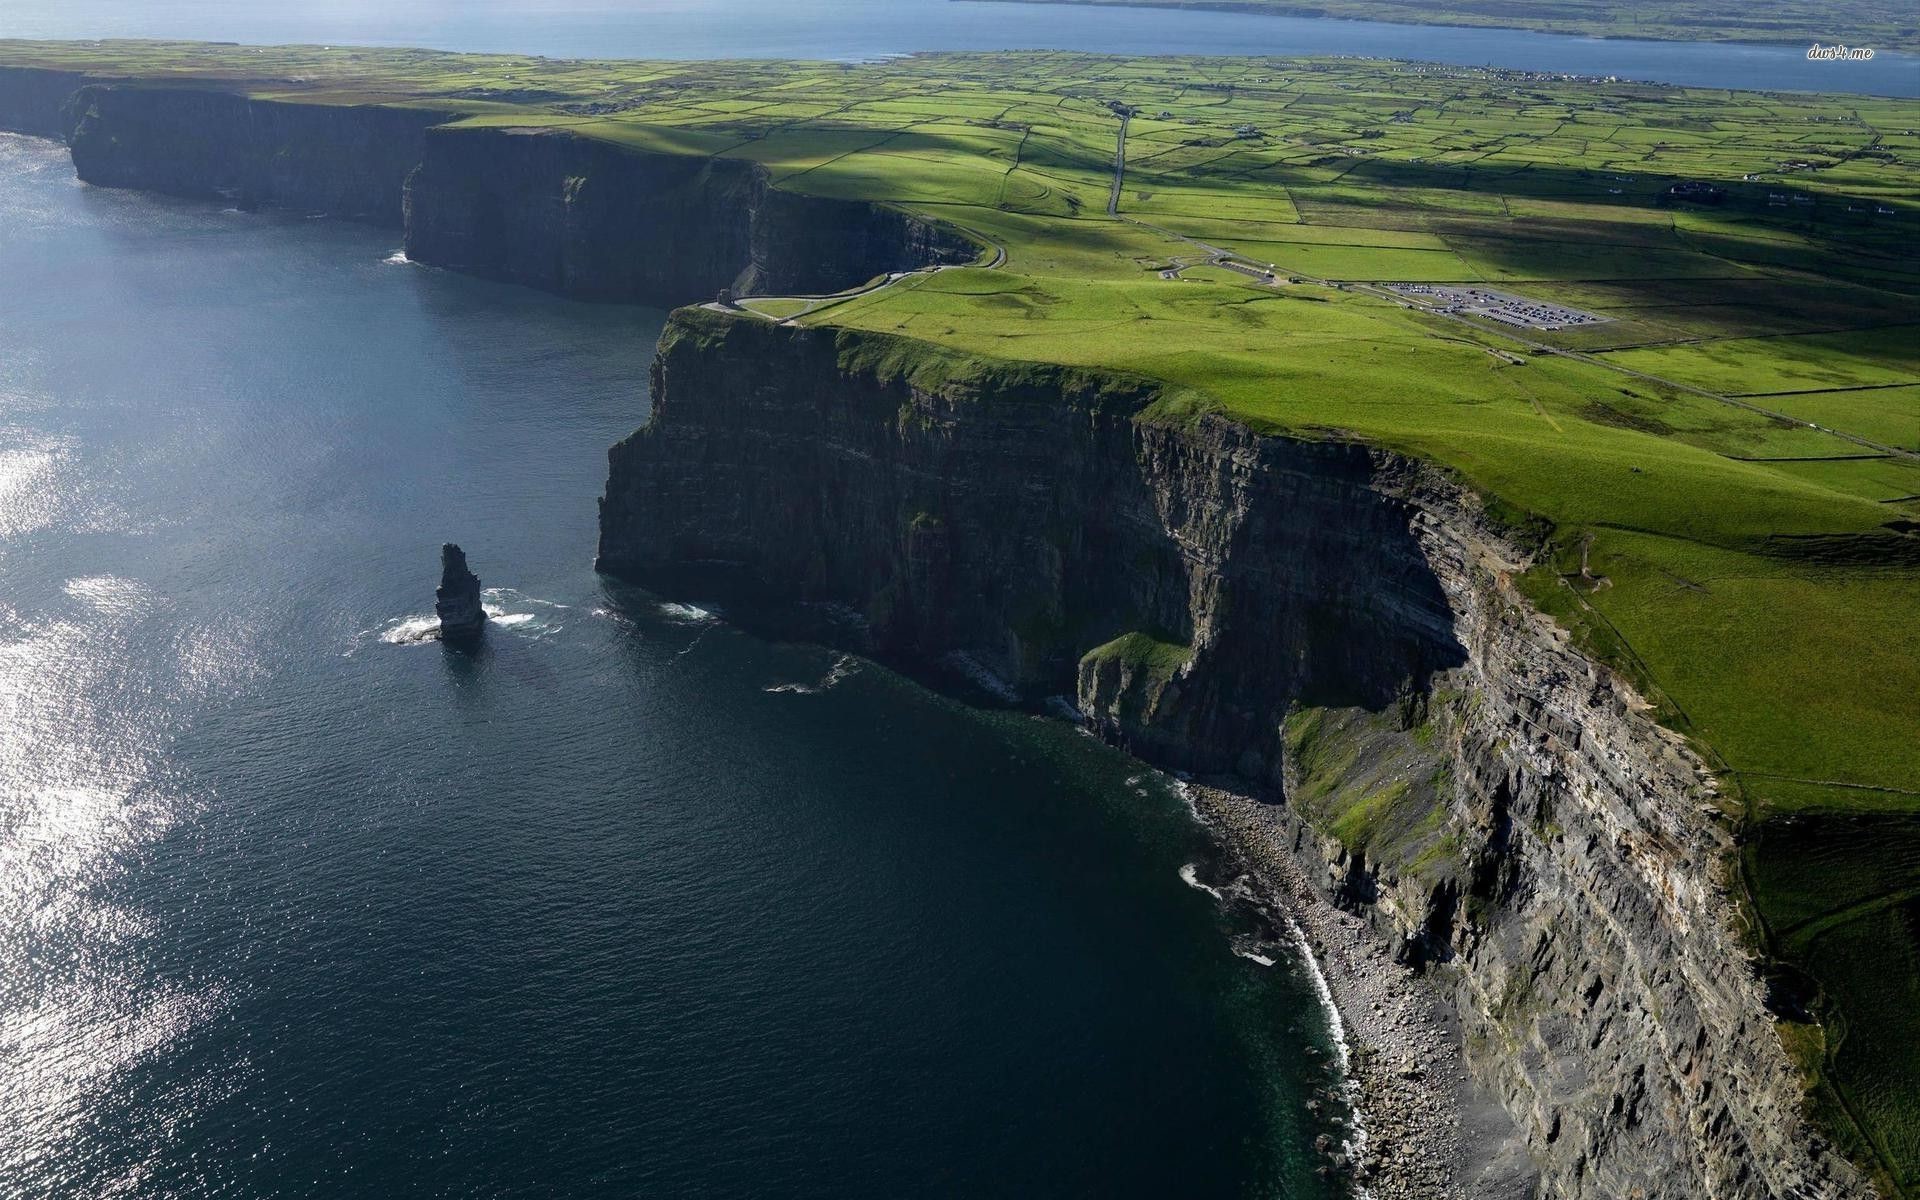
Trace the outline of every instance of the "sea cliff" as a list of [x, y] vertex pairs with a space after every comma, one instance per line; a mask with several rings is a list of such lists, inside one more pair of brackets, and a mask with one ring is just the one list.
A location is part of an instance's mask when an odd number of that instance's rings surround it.
[[403, 229], [410, 260], [588, 299], [673, 305], [718, 294], [829, 294], [889, 272], [971, 260], [980, 252], [968, 236], [882, 204], [798, 195], [775, 188], [764, 166], [745, 160], [651, 153], [550, 128], [451, 125], [460, 114], [426, 106], [257, 99], [235, 89], [120, 81], [34, 68], [0, 68], [0, 129], [65, 139], [78, 176], [87, 183], [343, 217]]
[[79, 89], [90, 82], [89, 77], [81, 72], [38, 68], [0, 67], [0, 130], [43, 137], [64, 138], [71, 126], [62, 110]]
[[882, 205], [802, 196], [774, 189], [763, 166], [745, 160], [649, 153], [551, 130], [447, 127], [427, 135], [420, 164], [407, 181], [405, 206], [408, 256], [419, 261], [586, 298], [672, 304], [711, 298], [724, 288], [740, 295], [829, 293], [892, 271], [973, 259], [978, 250], [964, 237]]
[[59, 134], [67, 140], [79, 178], [99, 186], [134, 188], [199, 199], [225, 199], [245, 207], [279, 207], [392, 226], [400, 224], [402, 185], [419, 158], [426, 129], [447, 119], [447, 113], [407, 107], [291, 103], [253, 99], [237, 93], [193, 87], [161, 87], [113, 83], [89, 83], [74, 90], [61, 105]]
[[[1098, 734], [1156, 764], [1193, 773], [1244, 801], [1223, 824], [1251, 866], [1289, 866], [1454, 1004], [1470, 1068], [1511, 1118], [1544, 1195], [1567, 1198], [1852, 1196], [1866, 1189], [1801, 1121], [1799, 1085], [1771, 1028], [1757, 969], [1734, 930], [1730, 832], [1700, 761], [1652, 720], [1640, 698], [1529, 606], [1512, 581], [1531, 560], [1531, 542], [1438, 468], [1365, 445], [1258, 435], [1136, 377], [944, 357], [917, 343], [684, 310], [669, 325], [654, 366], [652, 422], [612, 450], [599, 549], [602, 569], [670, 591], [716, 592], [852, 615], [838, 631], [887, 661], [979, 684], [1020, 703], [1059, 698]], [[402, 227], [413, 259], [591, 298], [686, 303], [720, 290], [826, 291], [884, 272], [971, 256], [966, 238], [880, 205], [791, 196], [751, 164], [650, 154], [550, 131], [452, 127], [427, 109], [263, 101], [212, 88], [136, 85], [61, 72], [0, 69], [0, 128], [67, 138], [83, 180], [354, 217]], [[1390, 1176], [1399, 1149], [1385, 1129], [1370, 1143], [1370, 1173]]]
[[[1153, 762], [1192, 772], [1264, 806], [1265, 817], [1230, 825], [1250, 864], [1281, 855], [1455, 1002], [1471, 1070], [1511, 1116], [1545, 1195], [1569, 1198], [1851, 1196], [1863, 1185], [1801, 1122], [1799, 1083], [1772, 1030], [1757, 966], [1734, 933], [1730, 831], [1704, 767], [1627, 686], [1531, 608], [1512, 581], [1532, 558], [1527, 536], [1491, 517], [1479, 498], [1437, 468], [1365, 445], [1256, 435], [1133, 379], [1056, 368], [949, 360], [911, 342], [688, 310], [677, 314], [659, 346], [651, 424], [611, 450], [599, 565], [662, 590], [857, 613], [840, 628], [872, 653], [907, 666], [970, 675], [1025, 703], [1063, 696], [1097, 733]], [[1398, 1148], [1376, 1136], [1371, 1171], [1390, 1173]]]

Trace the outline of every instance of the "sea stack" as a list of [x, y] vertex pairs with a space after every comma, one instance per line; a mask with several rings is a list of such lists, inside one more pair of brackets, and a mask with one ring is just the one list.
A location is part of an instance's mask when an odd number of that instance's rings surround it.
[[468, 568], [465, 554], [457, 544], [444, 543], [441, 552], [442, 578], [436, 592], [436, 612], [440, 621], [441, 640], [458, 644], [469, 644], [477, 640], [481, 634], [486, 618], [481, 602], [481, 582]]

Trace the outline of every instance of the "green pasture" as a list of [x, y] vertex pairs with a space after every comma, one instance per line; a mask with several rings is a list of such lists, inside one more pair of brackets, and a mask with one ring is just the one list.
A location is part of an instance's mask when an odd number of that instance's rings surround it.
[[1920, 1004], [1920, 821], [1910, 813], [1814, 814], [1774, 819], [1763, 826], [1745, 850], [1746, 876], [1768, 915], [1775, 943], [1788, 961], [1817, 975], [1825, 991], [1819, 1002], [1825, 1024], [1812, 1056], [1827, 1070], [1815, 1093], [1816, 1104], [1833, 1125], [1871, 1139], [1871, 1156], [1883, 1162], [1890, 1190], [1920, 1184], [1914, 1163], [1920, 1160], [1920, 1045], [1912, 1037], [1912, 1013]]
[[[1684, 383], [1730, 394], [1763, 398], [1779, 393], [1839, 390], [1890, 384], [1920, 383], [1920, 322], [1862, 330], [1828, 333], [1718, 339], [1681, 346], [1609, 352], [1608, 361]], [[1885, 317], [1897, 321], [1903, 314], [1891, 310]]]
[[[1769, 394], [1762, 398], [1768, 408], [1829, 427], [1846, 429], [1898, 448], [1920, 453], [1920, 385], [1913, 384], [1830, 391], [1819, 390]], [[1902, 495], [1920, 491], [1920, 479], [1915, 479]]]

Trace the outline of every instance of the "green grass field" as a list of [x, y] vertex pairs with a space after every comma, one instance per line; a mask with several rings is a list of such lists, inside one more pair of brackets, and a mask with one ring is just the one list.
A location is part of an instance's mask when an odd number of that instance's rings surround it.
[[[573, 62], [388, 50], [0, 43], [0, 60], [154, 78], [226, 81], [257, 94], [318, 103], [431, 105], [475, 124], [556, 126], [646, 152], [752, 158], [793, 191], [885, 201], [964, 228], [1006, 250], [1005, 264], [922, 274], [816, 311], [781, 296], [751, 302], [764, 317], [904, 335], [955, 354], [1128, 370], [1171, 384], [1165, 420], [1216, 410], [1266, 432], [1371, 441], [1439, 462], [1494, 501], [1552, 530], [1542, 562], [1521, 582], [1532, 596], [1644, 689], [1663, 719], [1695, 742], [1767, 853], [1749, 860], [1752, 901], [1774, 948], [1821, 984], [1827, 1034], [1807, 1059], [1822, 1112], [1897, 1187], [1918, 1187], [1920, 964], [1911, 880], [1859, 865], [1845, 845], [1905, 845], [1920, 805], [1920, 156], [1920, 101], [1550, 81], [1497, 71], [1362, 61], [1117, 59], [1082, 54], [936, 55], [871, 64]], [[1603, 315], [1603, 323], [1547, 331], [1428, 311], [1374, 285], [1387, 281], [1484, 283]], [[1880, 831], [1798, 863], [1796, 831], [1841, 819]], [[1120, 125], [1116, 105], [1133, 111], [1117, 214], [1106, 212]], [[1722, 203], [1696, 206], [1666, 196], [1670, 184], [1694, 178], [1725, 188]], [[1208, 262], [1217, 248], [1277, 269], [1274, 285]], [[1603, 585], [1580, 579], [1580, 547]]]

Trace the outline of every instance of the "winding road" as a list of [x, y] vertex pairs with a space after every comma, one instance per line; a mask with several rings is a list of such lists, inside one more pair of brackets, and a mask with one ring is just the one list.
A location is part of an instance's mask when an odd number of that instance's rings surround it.
[[[849, 301], [874, 294], [906, 279], [928, 276], [957, 265], [989, 270], [999, 269], [1009, 258], [1003, 244], [974, 230], [948, 222], [993, 254], [989, 261], [964, 264], [939, 264], [903, 271], [891, 272], [866, 284], [840, 292], [818, 295], [759, 295], [738, 297], [730, 304], [711, 300], [700, 306], [712, 311], [748, 314], [783, 325], [793, 324], [800, 318]], [[802, 301], [805, 307], [785, 317], [774, 317], [747, 306], [753, 302], [772, 300]]]

